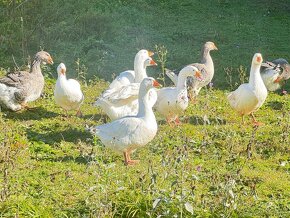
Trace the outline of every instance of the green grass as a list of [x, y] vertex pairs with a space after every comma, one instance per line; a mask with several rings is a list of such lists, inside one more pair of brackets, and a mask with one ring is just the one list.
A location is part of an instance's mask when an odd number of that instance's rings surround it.
[[[155, 45], [164, 45], [168, 50], [166, 68], [175, 69], [186, 64], [199, 61], [201, 48], [204, 43], [209, 40], [215, 42], [220, 51], [212, 52], [216, 70], [214, 82], [217, 87], [225, 89], [229, 86], [225, 82], [225, 68], [232, 67], [235, 75], [240, 65], [249, 69], [251, 60], [254, 53], [261, 52], [265, 60], [271, 60], [280, 57], [290, 60], [288, 41], [290, 25], [289, 1], [285, 0], [276, 1], [272, 0], [257, 1], [247, 0], [242, 1], [216, 0], [185, 0], [180, 2], [175, 0], [157, 1], [150, 0], [146, 1], [140, 0], [131, 1], [123, 0], [116, 1], [92, 0], [77, 2], [70, 0], [44, 0], [40, 2], [22, 0], [10, 4], [6, 1], [0, 1], [0, 21], [0, 62], [2, 67], [14, 69], [13, 55], [19, 66], [26, 64], [28, 54], [34, 55], [40, 46], [50, 52], [55, 59], [55, 63], [64, 62], [67, 66], [70, 73], [77, 76], [76, 61], [80, 58], [80, 65], [84, 67], [91, 78], [97, 76], [110, 81], [113, 73], [117, 74], [122, 71], [133, 68], [133, 59], [138, 50], [144, 48], [154, 50]], [[149, 75], [157, 76], [160, 72], [160, 66], [154, 69], [149, 69]], [[55, 73], [57, 65], [52, 68]]]
[[[122, 157], [103, 147], [99, 140], [85, 131], [85, 125], [96, 125], [104, 122], [103, 112], [91, 105], [95, 98], [108, 84], [102, 81], [94, 82], [83, 88], [86, 97], [82, 110], [85, 116], [79, 119], [73, 115], [67, 118], [63, 117], [64, 112], [54, 104], [53, 93], [54, 80], [47, 79], [45, 94], [41, 99], [32, 104], [34, 110], [15, 113], [5, 111], [1, 112], [1, 154], [0, 163], [1, 168], [0, 187], [2, 199], [0, 206], [0, 217], [113, 217], [156, 217], [160, 215], [167, 217], [191, 217], [190, 207], [185, 208], [185, 204], [193, 206], [193, 217], [285, 217], [289, 210], [289, 113], [290, 107], [289, 95], [282, 96], [271, 93], [263, 106], [256, 114], [260, 122], [266, 123], [255, 131], [248, 117], [245, 125], [241, 125], [241, 118], [230, 109], [223, 91], [212, 89], [202, 91], [197, 104], [191, 104], [183, 117], [183, 124], [177, 128], [170, 128], [161, 117], [157, 116], [159, 129], [155, 139], [145, 147], [138, 150], [133, 156], [141, 160], [140, 164], [133, 167], [124, 166]], [[248, 160], [246, 149], [250, 142], [252, 156]]]
[[[43, 97], [30, 105], [36, 109], [17, 113], [0, 111], [0, 217], [209, 217], [286, 217], [290, 209], [289, 147], [290, 141], [289, 136], [290, 106], [289, 95], [270, 93], [263, 107], [256, 113], [258, 120], [266, 124], [254, 130], [248, 117], [244, 126], [241, 120], [229, 106], [226, 100], [226, 93], [240, 84], [244, 73], [248, 76], [253, 53], [261, 52], [265, 61], [281, 57], [290, 60], [289, 45], [290, 13], [288, 0], [240, 1], [218, 0], [203, 1], [199, 0], [120, 1], [90, 0], [86, 1], [60, 0], [20, 1], [0, 1], [0, 57], [1, 75], [5, 73], [2, 68], [12, 70], [16, 67], [13, 57], [20, 68], [26, 67], [28, 55], [32, 56], [42, 47], [54, 57], [55, 65], [45, 67], [46, 85]], [[209, 40], [215, 42], [219, 50], [211, 53], [215, 64], [214, 89], [202, 90], [197, 103], [190, 105], [183, 117], [183, 125], [177, 128], [171, 128], [157, 114], [159, 130], [154, 140], [145, 147], [136, 151], [133, 156], [142, 161], [135, 167], [123, 166], [123, 157], [103, 147], [99, 140], [86, 132], [85, 127], [104, 123], [105, 117], [102, 111], [92, 105], [95, 99], [109, 84], [102, 79], [111, 81], [113, 75], [127, 69], [132, 69], [134, 56], [138, 50], [143, 48], [154, 50], [155, 45], [168, 50], [165, 66], [174, 69], [186, 64], [198, 61], [202, 45]], [[90, 78], [87, 86], [83, 85], [85, 101], [82, 107], [84, 118], [76, 118], [72, 112], [69, 118], [63, 118], [64, 112], [54, 104], [53, 91], [57, 66], [61, 61], [67, 65], [68, 77]], [[161, 73], [160, 63], [157, 68], [148, 68], [148, 75], [156, 77]], [[251, 147], [251, 158], [247, 158], [247, 147]], [[289, 82], [284, 88], [289, 91]], [[156, 54], [154, 59], [159, 63]]]

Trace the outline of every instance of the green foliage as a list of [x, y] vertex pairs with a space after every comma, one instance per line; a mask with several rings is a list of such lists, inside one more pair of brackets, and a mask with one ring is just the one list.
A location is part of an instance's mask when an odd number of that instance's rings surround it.
[[[165, 1], [115, 1], [93, 0], [76, 2], [71, 0], [14, 1], [0, 1], [0, 59], [1, 67], [14, 69], [15, 65], [11, 55], [13, 55], [19, 67], [26, 64], [28, 55], [32, 56], [41, 48], [49, 51], [54, 57], [56, 64], [64, 62], [76, 78], [75, 63], [79, 58], [87, 69], [88, 78], [92, 78], [96, 75], [101, 78], [111, 80], [111, 75], [133, 67], [134, 56], [138, 50], [144, 48], [153, 50], [155, 45], [164, 45], [168, 52], [166, 58], [167, 69], [175, 69], [190, 63], [199, 61], [201, 47], [207, 41], [214, 41], [220, 50], [212, 52], [215, 65], [216, 73], [213, 81], [216, 87], [225, 89], [229, 88], [225, 82], [226, 73], [223, 68], [231, 67], [236, 70], [241, 66], [249, 69], [251, 59], [254, 53], [261, 52], [265, 60], [270, 60], [281, 57], [289, 60], [288, 30], [290, 26], [289, 7], [288, 0], [284, 0], [276, 2], [269, 0], [263, 2], [246, 0], [242, 1], [232, 1], [211, 0], [206, 2], [199, 0], [186, 0], [181, 2], [173, 0]], [[150, 75], [157, 77], [162, 70], [161, 66], [156, 69], [148, 69]], [[239, 74], [233, 74], [234, 79], [239, 78]]]

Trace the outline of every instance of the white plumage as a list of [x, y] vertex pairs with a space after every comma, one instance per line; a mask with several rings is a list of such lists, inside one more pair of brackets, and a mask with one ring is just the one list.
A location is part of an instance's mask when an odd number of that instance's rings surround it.
[[67, 79], [66, 76], [66, 69], [65, 65], [62, 63], [58, 66], [57, 70], [58, 74], [58, 78], [55, 85], [54, 95], [56, 104], [63, 108], [66, 112], [70, 110], [77, 110], [77, 115], [81, 115], [80, 108], [81, 105], [84, 99], [84, 96], [81, 90], [81, 86], [80, 86], [79, 82], [73, 79]]
[[167, 122], [169, 123], [173, 121], [178, 125], [179, 121], [178, 116], [182, 114], [183, 112], [188, 106], [187, 86], [186, 81], [188, 77], [193, 77], [193, 79], [197, 79], [194, 77], [201, 77], [201, 75], [197, 68], [193, 66], [185, 66], [180, 72], [178, 76], [178, 79], [176, 87], [168, 87], [158, 90], [157, 95], [158, 93], [158, 98], [156, 103], [154, 107], [162, 116], [166, 117]]
[[262, 56], [260, 53], [256, 53], [253, 58], [250, 73], [249, 83], [242, 84], [234, 91], [228, 94], [228, 100], [232, 108], [234, 109], [242, 116], [250, 114], [252, 115], [254, 123], [257, 125], [258, 123], [255, 118], [253, 114], [256, 111], [260, 108], [266, 99], [267, 95], [267, 90], [261, 77], [260, 73], [260, 69], [262, 61]]
[[100, 106], [107, 115], [113, 120], [126, 116], [131, 115], [136, 115], [138, 111], [138, 96], [140, 83], [143, 79], [148, 77], [146, 71], [147, 66], [157, 65], [150, 56], [154, 53], [146, 50], [140, 50], [136, 55], [134, 62], [134, 71], [129, 70], [121, 73], [110, 85], [108, 89], [104, 91], [95, 103], [96, 106]]
[[154, 113], [153, 114], [152, 108], [156, 101], [157, 97], [156, 91], [152, 87], [159, 85], [153, 78], [150, 77], [143, 80], [140, 86], [138, 102], [139, 102], [139, 108], [137, 116], [129, 116], [121, 118], [109, 123], [94, 127], [90, 129], [92, 133], [97, 135], [100, 139], [104, 145], [114, 150], [114, 151], [123, 153], [125, 158], [125, 164], [134, 164], [137, 162], [130, 159], [130, 154], [137, 148], [145, 145], [149, 142], [155, 137], [157, 130], [157, 125]]

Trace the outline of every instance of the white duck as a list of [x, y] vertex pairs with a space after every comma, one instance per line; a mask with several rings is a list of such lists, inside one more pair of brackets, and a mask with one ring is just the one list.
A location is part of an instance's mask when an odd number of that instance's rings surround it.
[[148, 77], [141, 82], [138, 101], [139, 101], [139, 108], [137, 116], [129, 116], [118, 119], [113, 122], [90, 128], [90, 131], [98, 136], [104, 145], [112, 149], [117, 152], [124, 154], [125, 162], [126, 165], [132, 165], [138, 162], [138, 160], [131, 160], [130, 155], [136, 148], [144, 146], [148, 143], [155, 137], [157, 130], [157, 125], [154, 113], [153, 114], [152, 108], [155, 103], [157, 99], [157, 92], [152, 88], [160, 85], [157, 81], [150, 77]]
[[[149, 66], [156, 65], [153, 59], [149, 56], [151, 53], [147, 51], [144, 54], [144, 50], [141, 50], [139, 56], [137, 53], [135, 60], [135, 67], [135, 71], [127, 71], [123, 73], [111, 83], [110, 87], [99, 97], [95, 103], [96, 106], [100, 106], [107, 115], [113, 120], [126, 116], [131, 115], [136, 115], [138, 111], [138, 97], [140, 82], [139, 82], [142, 77], [142, 80], [147, 77], [146, 71], [146, 67]], [[133, 77], [126, 77], [129, 75], [136, 75]]]
[[117, 89], [125, 85], [127, 85], [131, 83], [141, 83], [142, 80], [147, 77], [146, 68], [147, 66], [158, 65], [152, 60], [152, 58], [150, 63], [144, 64], [146, 60], [150, 57], [154, 55], [154, 53], [150, 51], [143, 49], [142, 49], [135, 55], [134, 64], [134, 71], [132, 70], [128, 70], [123, 72], [119, 74], [119, 76], [114, 79], [110, 84], [108, 89]]
[[289, 79], [290, 77], [290, 64], [284, 59], [280, 58], [270, 62], [262, 63], [261, 74], [263, 80], [266, 87], [269, 91], [275, 91], [281, 88], [283, 84], [283, 82]]
[[162, 116], [166, 117], [167, 122], [170, 124], [174, 120], [175, 124], [179, 124], [179, 120], [178, 116], [182, 114], [182, 113], [188, 106], [187, 88], [187, 84], [186, 81], [188, 77], [193, 77], [194, 79], [198, 78], [201, 79], [201, 75], [197, 68], [189, 65], [189, 66], [184, 67], [180, 72], [178, 76], [177, 86], [175, 87], [168, 87], [158, 90], [157, 95], [158, 93], [158, 98], [154, 107]]
[[250, 73], [249, 83], [242, 84], [234, 91], [230, 93], [227, 97], [230, 104], [232, 108], [236, 110], [242, 117], [244, 122], [244, 115], [252, 114], [253, 121], [255, 125], [261, 125], [255, 118], [253, 113], [259, 109], [262, 105], [266, 99], [268, 93], [260, 74], [260, 68], [263, 60], [261, 53], [257, 53], [253, 56], [252, 63]]
[[25, 108], [29, 108], [26, 103], [34, 101], [39, 98], [43, 90], [44, 86], [44, 78], [41, 71], [41, 64], [47, 64], [45, 63], [53, 64], [53, 60], [49, 53], [43, 51], [39, 51], [41, 52], [36, 53], [34, 60], [31, 65], [30, 72], [25, 71], [21, 71], [10, 73], [4, 77], [0, 78], [0, 105], [13, 111], [17, 111]]
[[66, 76], [66, 66], [62, 63], [61, 62], [57, 68], [58, 76], [58, 78], [55, 85], [54, 94], [56, 104], [62, 107], [66, 112], [66, 115], [68, 110], [77, 110], [77, 116], [82, 116], [82, 114], [80, 110], [80, 107], [83, 102], [84, 98], [79, 82], [73, 79], [67, 79]]
[[[193, 99], [198, 95], [202, 87], [203, 87], [209, 84], [213, 78], [214, 74], [214, 64], [212, 58], [210, 54], [210, 51], [215, 50], [219, 50], [213, 42], [206, 42], [203, 47], [202, 50], [202, 57], [200, 63], [194, 63], [189, 65], [194, 66], [201, 72], [203, 80], [196, 80], [191, 77], [188, 78], [187, 82], [189, 90], [189, 96]], [[177, 76], [173, 71], [167, 71], [166, 73], [169, 78], [173, 81], [176, 86], [178, 78]]]

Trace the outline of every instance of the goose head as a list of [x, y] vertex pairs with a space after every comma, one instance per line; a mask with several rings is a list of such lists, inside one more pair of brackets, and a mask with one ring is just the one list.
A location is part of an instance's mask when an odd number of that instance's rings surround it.
[[65, 64], [62, 63], [61, 62], [57, 68], [57, 70], [58, 76], [65, 75], [66, 71], [66, 67]]
[[53, 64], [53, 60], [51, 56], [48, 52], [44, 51], [39, 51], [41, 52], [36, 53], [35, 58], [35, 60], [38, 60], [45, 64], [47, 63], [49, 64]]
[[140, 86], [140, 88], [142, 88], [147, 91], [154, 87], [161, 87], [161, 86], [155, 79], [151, 77], [146, 77], [148, 78], [144, 78], [141, 83]]
[[157, 66], [157, 63], [150, 57], [149, 57], [145, 60], [144, 64], [144, 68], [148, 66]]
[[282, 63], [284, 64], [281, 64], [282, 71], [281, 76], [280, 74], [274, 82], [275, 83], [279, 83], [280, 81], [287, 80], [290, 78], [290, 64], [286, 63]]
[[255, 53], [252, 60], [252, 66], [261, 66], [261, 65], [263, 61], [262, 55], [259, 53]]
[[204, 44], [204, 49], [209, 51], [214, 50], [218, 50], [218, 49], [214, 43], [209, 41]]
[[189, 65], [189, 66], [184, 67], [180, 72], [180, 75], [183, 75], [185, 77], [192, 77], [197, 79], [202, 80], [202, 75], [200, 71], [194, 66]]
[[144, 49], [143, 49], [141, 50], [136, 54], [135, 58], [135, 62], [143, 63], [149, 58], [155, 54], [151, 51]]
[[161, 86], [155, 79], [151, 77], [148, 77], [143, 79], [140, 85], [140, 89], [139, 96], [144, 99], [144, 101], [151, 109], [156, 102], [157, 100], [157, 93], [153, 88], [161, 87]]

